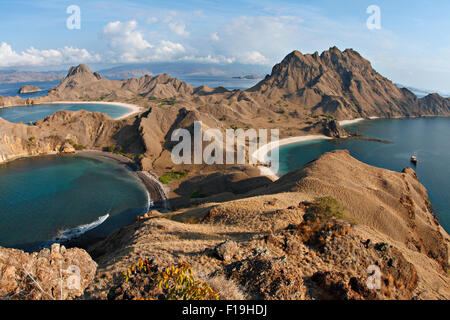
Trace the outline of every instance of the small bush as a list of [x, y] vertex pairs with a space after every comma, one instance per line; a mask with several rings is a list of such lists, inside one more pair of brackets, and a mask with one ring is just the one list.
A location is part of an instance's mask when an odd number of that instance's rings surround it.
[[180, 180], [186, 177], [187, 176], [187, 172], [183, 170], [184, 171], [173, 171], [169, 173], [165, 174], [159, 178], [160, 182], [164, 184], [168, 184], [170, 181], [175, 180]]
[[79, 144], [73, 144], [73, 146], [75, 149], [76, 150], [82, 150], [86, 149], [86, 146]]
[[160, 104], [161, 106], [168, 105], [172, 105], [176, 104], [177, 100], [173, 97], [170, 98], [165, 98], [160, 100]]
[[[194, 278], [192, 268], [187, 263], [181, 263], [176, 266], [170, 266], [159, 272], [157, 266], [153, 265], [153, 261], [149, 259], [145, 259], [140, 261], [129, 268], [123, 273], [124, 281], [128, 283], [126, 292], [122, 292], [122, 298], [129, 298], [137, 300], [151, 300], [155, 299], [176, 300], [219, 300], [219, 295], [205, 282]], [[123, 285], [120, 290], [115, 290], [115, 292], [123, 290]]]
[[334, 217], [334, 218], [343, 219], [345, 216], [345, 207], [341, 204], [339, 200], [334, 197], [330, 196], [325, 196], [317, 199], [306, 208], [306, 214], [315, 218], [319, 218], [322, 221], [326, 221]]
[[167, 268], [156, 276], [156, 280], [159, 288], [164, 290], [166, 299], [169, 300], [219, 300], [219, 296], [207, 283], [194, 278], [192, 270], [188, 264], [179, 264], [177, 267], [173, 266]]
[[201, 193], [201, 190], [197, 189], [190, 195], [190, 198], [194, 199], [199, 198], [205, 198], [206, 196], [205, 194]]

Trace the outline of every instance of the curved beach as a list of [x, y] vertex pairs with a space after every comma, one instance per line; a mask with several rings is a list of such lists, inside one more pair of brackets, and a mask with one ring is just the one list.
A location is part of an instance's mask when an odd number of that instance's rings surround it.
[[[298, 143], [311, 141], [322, 140], [329, 140], [333, 138], [323, 135], [307, 135], [305, 136], [301, 136], [291, 137], [272, 142], [269, 143], [261, 147], [252, 154], [252, 158], [262, 163], [267, 163], [268, 159], [267, 157], [269, 153], [273, 150], [283, 146]], [[258, 166], [259, 169], [262, 176], [266, 176], [276, 181], [279, 177], [276, 172], [274, 172], [271, 168], [264, 166]]]
[[97, 104], [112, 105], [122, 107], [127, 109], [130, 110], [130, 111], [123, 115], [119, 117], [114, 119], [115, 120], [121, 120], [126, 118], [132, 115], [142, 112], [144, 108], [141, 107], [133, 104], [124, 103], [120, 102], [113, 102], [93, 101], [56, 101], [52, 102], [45, 102], [45, 104]]

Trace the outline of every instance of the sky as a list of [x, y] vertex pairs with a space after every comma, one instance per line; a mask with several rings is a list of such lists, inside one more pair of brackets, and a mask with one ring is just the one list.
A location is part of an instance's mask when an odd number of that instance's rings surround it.
[[[0, 5], [0, 69], [45, 70], [62, 70], [68, 66], [83, 63], [96, 67], [116, 66], [130, 64], [160, 62], [201, 63], [223, 65], [241, 64], [245, 66], [261, 66], [268, 70], [295, 49], [305, 53], [323, 52], [334, 45], [341, 49], [353, 48], [370, 61], [376, 70], [396, 83], [423, 89], [450, 92], [450, 0], [423, 1], [351, 0], [281, 0], [277, 1], [249, 0], [208, 1], [204, 0], [182, 1], [166, 0], [162, 1], [142, 0], [39, 0], [1, 0]], [[376, 28], [369, 28], [367, 22], [374, 23], [373, 11], [366, 12], [371, 5], [379, 8], [379, 23]]]

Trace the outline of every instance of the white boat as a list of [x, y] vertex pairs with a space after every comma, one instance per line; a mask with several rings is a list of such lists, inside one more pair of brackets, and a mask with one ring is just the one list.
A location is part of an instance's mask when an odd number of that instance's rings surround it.
[[417, 156], [416, 155], [412, 155], [414, 156], [411, 156], [411, 162], [415, 164], [419, 163], [418, 162]]

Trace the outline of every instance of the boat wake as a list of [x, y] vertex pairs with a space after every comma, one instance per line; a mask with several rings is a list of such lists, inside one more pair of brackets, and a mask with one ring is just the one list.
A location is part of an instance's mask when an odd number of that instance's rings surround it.
[[65, 230], [58, 231], [58, 233], [54, 239], [52, 239], [52, 241], [57, 242], [65, 242], [73, 239], [79, 237], [85, 233], [97, 227], [103, 223], [109, 218], [109, 214], [100, 217], [95, 221], [91, 223], [78, 226], [74, 228]]
[[147, 190], [146, 194], [147, 192], [147, 204], [146, 211], [145, 213], [149, 212], [151, 207], [153, 207], [153, 205], [154, 205], [152, 200], [151, 199], [150, 193]]

